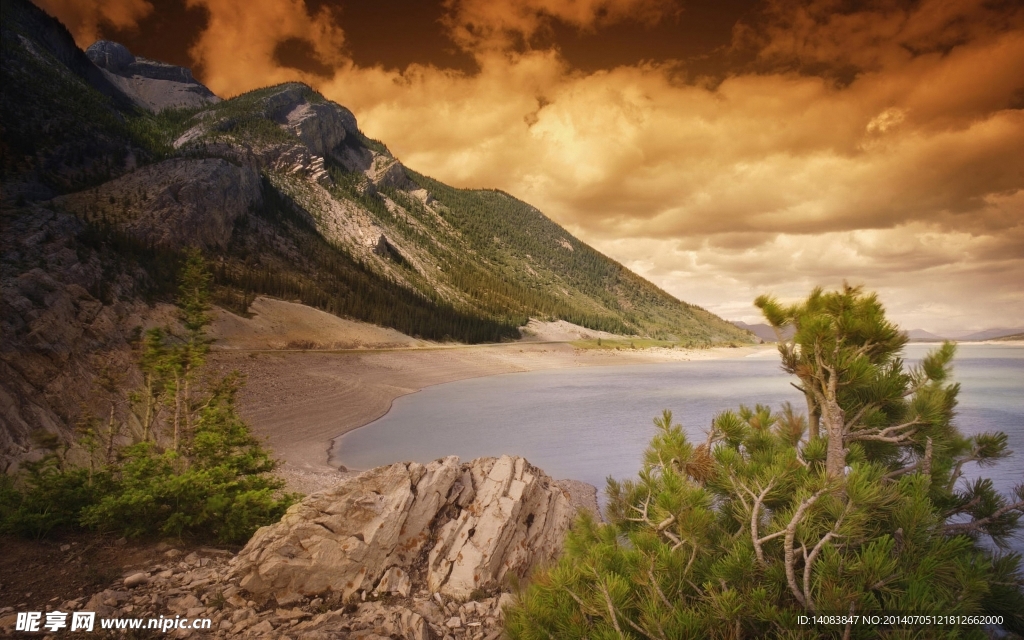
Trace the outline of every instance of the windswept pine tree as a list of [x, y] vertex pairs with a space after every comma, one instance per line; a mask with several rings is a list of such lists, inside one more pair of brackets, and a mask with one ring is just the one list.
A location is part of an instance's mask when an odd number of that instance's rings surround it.
[[1024, 484], [1009, 498], [999, 495], [987, 478], [967, 482], [961, 477], [965, 463], [991, 464], [1008, 455], [1004, 433], [963, 436], [953, 422], [959, 385], [950, 382], [954, 345], [947, 343], [911, 368], [898, 357], [904, 341], [876, 298], [853, 286], [834, 292], [814, 291], [804, 303], [787, 307], [766, 296], [757, 301], [777, 330], [793, 325], [794, 337], [779, 344], [784, 369], [796, 375], [808, 399], [811, 422], [791, 408], [743, 407], [718, 414], [704, 442], [692, 443], [668, 412], [655, 421], [659, 431], [646, 453], [638, 480], [608, 483], [608, 525], [584, 519], [568, 540], [565, 557], [524, 592], [507, 625], [511, 638], [651, 638], [986, 637], [980, 617], [969, 624], [858, 624], [851, 617], [836, 624], [799, 624], [799, 615], [861, 616], [881, 614], [999, 616], [1005, 629], [1024, 632], [1024, 594], [1019, 555], [999, 549], [1016, 530], [1024, 505]]

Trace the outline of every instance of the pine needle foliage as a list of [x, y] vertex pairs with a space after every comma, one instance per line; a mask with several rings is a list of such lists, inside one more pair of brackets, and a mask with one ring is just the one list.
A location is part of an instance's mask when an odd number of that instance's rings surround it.
[[[703, 442], [692, 442], [668, 411], [654, 421], [657, 427], [636, 480], [608, 481], [607, 525], [583, 516], [569, 535], [561, 562], [536, 577], [507, 618], [510, 638], [724, 638], [988, 638], [981, 625], [861, 624], [799, 624], [799, 615], [1001, 615], [1005, 630], [1024, 632], [1024, 594], [1019, 555], [992, 548], [1014, 533], [1024, 505], [1024, 486], [1008, 498], [997, 493], [987, 478], [965, 483], [960, 473], [968, 461], [991, 464], [1008, 454], [1003, 433], [964, 437], [952, 422], [958, 386], [950, 381], [954, 345], [945, 344], [911, 369], [897, 357], [902, 340], [875, 297], [849, 286], [838, 292], [814, 291], [806, 303], [774, 316], [777, 307], [764, 305], [772, 324], [785, 325], [785, 318], [802, 318], [794, 342], [780, 346], [784, 365], [805, 383], [817, 368], [835, 377], [838, 407], [844, 416], [856, 417], [845, 433], [907, 434], [894, 442], [847, 438], [840, 473], [829, 473], [829, 433], [811, 434], [806, 418], [787, 405], [776, 411], [761, 405], [718, 413]], [[896, 428], [912, 420], [918, 429]]]
[[[278, 520], [296, 496], [282, 493], [283, 481], [269, 474], [277, 464], [238, 414], [235, 401], [243, 380], [235, 372], [222, 377], [210, 375], [205, 366], [209, 343], [204, 330], [210, 322], [210, 273], [199, 250], [190, 250], [179, 270], [177, 303], [181, 330], [152, 329], [140, 341], [138, 363], [143, 375], [143, 386], [126, 394], [133, 411], [121, 421], [112, 410], [108, 424], [89, 418], [82, 423], [77, 446], [87, 451], [88, 467], [68, 464], [68, 448], [51, 447], [51, 453], [38, 462], [28, 463], [17, 484], [7, 478], [0, 485], [0, 532], [40, 538], [64, 530], [86, 528], [114, 532], [129, 536], [154, 535], [186, 536], [226, 543], [244, 543], [259, 527]], [[107, 390], [112, 396], [124, 392], [113, 381]]]

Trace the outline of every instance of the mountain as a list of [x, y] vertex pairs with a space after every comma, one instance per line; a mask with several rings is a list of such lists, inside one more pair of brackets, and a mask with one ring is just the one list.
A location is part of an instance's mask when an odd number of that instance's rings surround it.
[[64, 26], [25, 0], [3, 0], [0, 111], [0, 213], [4, 232], [0, 236], [0, 333], [0, 449], [22, 449], [32, 431], [65, 429], [88, 411], [104, 415], [96, 386], [99, 374], [132, 381], [132, 342], [156, 303], [174, 298], [176, 271], [186, 248], [199, 247], [213, 266], [216, 303], [243, 315], [257, 294], [293, 300], [339, 315], [390, 327], [426, 339], [474, 342], [514, 339], [530, 318], [557, 319], [612, 333], [668, 338], [693, 345], [752, 341], [751, 336], [705, 310], [676, 299], [579, 240], [531, 206], [502, 191], [453, 188], [404, 166], [383, 144], [362, 134], [352, 113], [302, 84], [283, 84], [221, 101], [184, 69], [136, 57], [121, 45], [103, 41], [82, 52]]
[[995, 328], [969, 333], [958, 338], [959, 341], [980, 341], [1000, 339], [1024, 333], [1024, 327], [1017, 327], [1015, 328]]
[[998, 338], [994, 338], [994, 340], [1001, 341], [1024, 341], [1024, 332], [1019, 332], [1021, 333], [1017, 333], [1005, 336], [1002, 336]]
[[945, 340], [946, 338], [922, 329], [913, 329], [904, 332], [910, 341], [923, 341], [928, 342]]
[[98, 40], [85, 51], [86, 56], [101, 72], [110, 83], [116, 87], [138, 107], [155, 112], [170, 108], [181, 108], [200, 107], [221, 101], [209, 89], [194, 79], [189, 69], [133, 56], [126, 47], [118, 43]]
[[909, 340], [928, 341], [954, 340], [958, 342], [979, 342], [983, 340], [996, 340], [1024, 333], [1024, 327], [1018, 327], [1014, 329], [1005, 328], [987, 329], [981, 331], [949, 331], [940, 336], [924, 329], [915, 329], [905, 332]]
[[[765, 342], [776, 342], [778, 339], [773, 328], [769, 325], [764, 323], [750, 324], [740, 321], [731, 321], [733, 325], [739, 328], [750, 332]], [[792, 336], [795, 331], [790, 327], [786, 327], [783, 331], [783, 338], [788, 338]]]

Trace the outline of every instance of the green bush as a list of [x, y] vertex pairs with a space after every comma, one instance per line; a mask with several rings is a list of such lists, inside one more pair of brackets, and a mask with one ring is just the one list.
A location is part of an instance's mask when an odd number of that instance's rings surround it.
[[57, 533], [78, 528], [81, 510], [94, 504], [107, 492], [112, 490], [113, 484], [108, 471], [95, 472], [82, 468], [64, 469], [55, 453], [51, 454], [38, 461], [23, 464], [24, 489], [19, 490], [15, 485], [14, 478], [7, 476], [0, 477], [0, 533], [17, 535], [34, 538], [42, 538]]

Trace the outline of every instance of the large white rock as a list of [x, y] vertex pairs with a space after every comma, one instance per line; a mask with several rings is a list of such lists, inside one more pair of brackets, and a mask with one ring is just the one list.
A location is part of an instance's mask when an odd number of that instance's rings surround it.
[[524, 459], [515, 457], [481, 458], [465, 465], [453, 456], [427, 464], [401, 463], [370, 470], [328, 491], [314, 494], [290, 508], [279, 523], [260, 529], [233, 561], [233, 572], [243, 588], [260, 598], [275, 597], [278, 601], [333, 591], [347, 598], [359, 591], [393, 591], [392, 580], [403, 573], [425, 579], [429, 589], [456, 598], [467, 598], [474, 589], [497, 587], [510, 575], [525, 576], [535, 565], [555, 558], [575, 512], [565, 492]]
[[457, 598], [466, 598], [476, 589], [493, 587], [499, 584], [509, 575], [523, 576], [538, 563], [553, 560], [559, 551], [566, 531], [575, 513], [567, 495], [553, 484], [549, 478], [522, 458], [505, 456], [498, 459], [477, 459], [469, 468], [475, 493], [473, 499], [459, 515], [442, 526], [429, 556], [427, 582], [429, 589]]
[[254, 594], [281, 597], [316, 594], [330, 591], [342, 593], [345, 598], [358, 590], [371, 590], [389, 566], [405, 566], [407, 558], [415, 557], [426, 542], [424, 506], [439, 503], [437, 495], [445, 496], [460, 471], [458, 457], [447, 457], [424, 466], [417, 463], [400, 463], [374, 469], [325, 492], [314, 494], [290, 508], [279, 523], [259, 529], [235, 560], [235, 573], [241, 578], [240, 586]]

